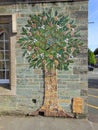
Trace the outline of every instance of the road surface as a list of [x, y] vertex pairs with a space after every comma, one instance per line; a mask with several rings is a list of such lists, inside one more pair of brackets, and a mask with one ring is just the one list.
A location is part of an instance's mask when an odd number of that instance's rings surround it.
[[96, 67], [93, 72], [92, 70], [91, 73], [89, 70], [88, 75], [88, 105], [87, 103], [88, 107], [88, 113], [89, 111], [88, 116], [88, 117], [90, 121], [97, 122], [98, 124], [98, 70]]

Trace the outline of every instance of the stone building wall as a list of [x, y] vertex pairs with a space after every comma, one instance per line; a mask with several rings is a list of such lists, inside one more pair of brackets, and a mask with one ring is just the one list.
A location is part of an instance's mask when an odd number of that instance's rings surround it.
[[[44, 8], [50, 9], [48, 8], [53, 8], [54, 10], [58, 10], [59, 13], [64, 13], [62, 14], [67, 15], [71, 18], [75, 20], [76, 24], [79, 29], [80, 30], [83, 43], [84, 43], [79, 55], [74, 59], [74, 63], [70, 64], [69, 69], [68, 71], [58, 71], [57, 79], [58, 91], [59, 102], [65, 111], [72, 113], [72, 99], [76, 97], [80, 97], [84, 100], [83, 107], [83, 112], [84, 116], [87, 115], [87, 108], [86, 104], [87, 100], [87, 94], [88, 86], [87, 81], [88, 83], [87, 74], [88, 69], [87, 66], [87, 36], [88, 26], [87, 28], [88, 22], [88, 5], [87, 1], [80, 1], [78, 2], [62, 2], [52, 3], [22, 4], [20, 3], [16, 4], [4, 5], [0, 5], [0, 15], [7, 14], [16, 14], [16, 17], [17, 33], [13, 35], [17, 36], [16, 37], [16, 41], [18, 40], [21, 34], [22, 27], [26, 24], [30, 14], [36, 14], [42, 12]], [[16, 42], [15, 46], [16, 72], [15, 74], [16, 78], [16, 94], [14, 95], [8, 95], [0, 96], [0, 113], [3, 114], [9, 114], [7, 113], [14, 114], [26, 114], [31, 113], [35, 111], [40, 108], [43, 103], [44, 95], [44, 83], [43, 74], [42, 70], [38, 69], [30, 69], [28, 64], [25, 58], [23, 56], [22, 58], [23, 51], [20, 47], [18, 43]]]

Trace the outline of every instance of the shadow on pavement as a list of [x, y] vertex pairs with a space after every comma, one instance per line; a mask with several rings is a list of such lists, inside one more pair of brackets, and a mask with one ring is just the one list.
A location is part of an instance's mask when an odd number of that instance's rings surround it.
[[88, 88], [96, 88], [97, 90], [98, 86], [98, 79], [88, 79]]
[[88, 120], [95, 123], [98, 123], [98, 114], [94, 114], [89, 112], [88, 116]]

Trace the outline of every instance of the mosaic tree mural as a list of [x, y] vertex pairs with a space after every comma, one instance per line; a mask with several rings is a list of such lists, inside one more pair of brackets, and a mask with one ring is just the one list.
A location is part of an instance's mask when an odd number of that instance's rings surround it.
[[57, 91], [57, 82], [56, 78], [57, 72], [56, 70], [68, 70], [68, 68], [69, 64], [73, 62], [73, 57], [77, 55], [77, 53], [79, 53], [80, 46], [82, 45], [80, 35], [75, 24], [73, 20], [72, 20], [67, 16], [62, 15], [64, 14], [58, 14], [58, 12], [52, 9], [47, 11], [43, 11], [43, 13], [36, 15], [32, 15], [30, 16], [26, 26], [22, 28], [22, 36], [19, 40], [20, 45], [23, 50], [24, 48], [24, 54], [23, 54], [27, 59], [30, 65], [30, 67], [43, 69], [45, 85], [45, 91], [44, 102], [42, 106], [38, 111], [38, 112], [42, 113], [46, 116], [57, 116], [70, 117], [70, 115], [62, 109], [63, 108], [59, 105]]

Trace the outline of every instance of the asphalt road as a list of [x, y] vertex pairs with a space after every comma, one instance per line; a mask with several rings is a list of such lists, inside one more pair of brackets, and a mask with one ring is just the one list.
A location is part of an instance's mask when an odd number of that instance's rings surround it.
[[88, 107], [88, 117], [90, 121], [97, 122], [98, 124], [98, 70], [96, 67], [93, 72], [92, 70], [91, 73], [89, 70], [88, 75], [88, 105], [87, 103]]

